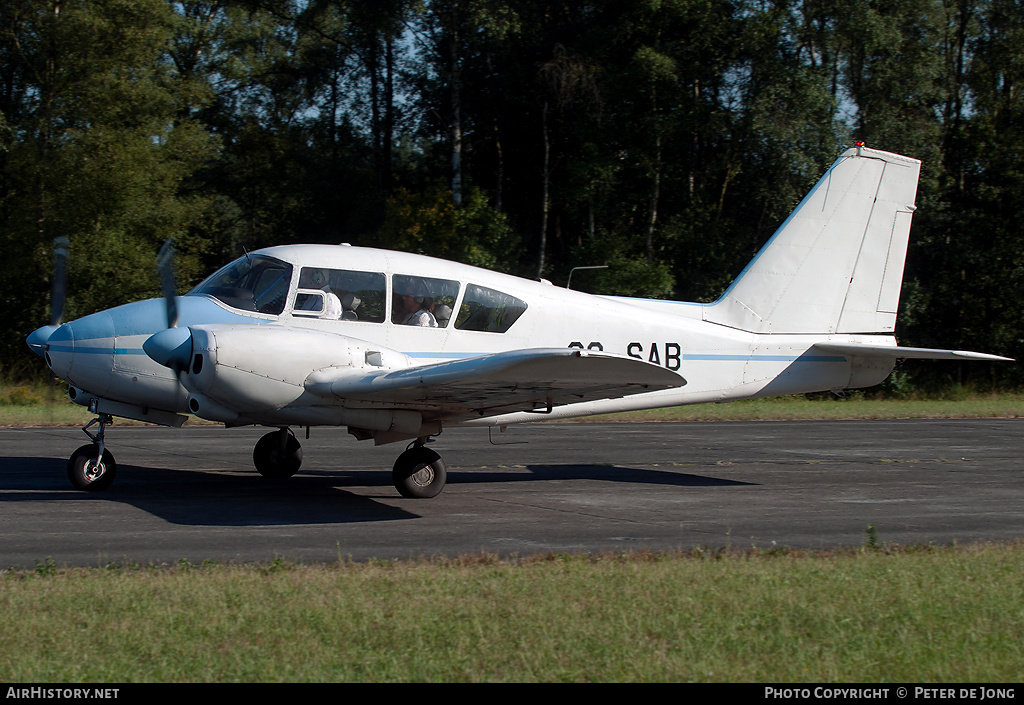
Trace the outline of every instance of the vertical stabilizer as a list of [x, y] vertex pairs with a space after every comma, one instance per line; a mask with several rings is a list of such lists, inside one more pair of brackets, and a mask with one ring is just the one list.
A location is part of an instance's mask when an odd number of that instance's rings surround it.
[[704, 320], [756, 333], [885, 333], [894, 331], [909, 232], [920, 168], [919, 160], [857, 146], [843, 153], [719, 300], [704, 309]]

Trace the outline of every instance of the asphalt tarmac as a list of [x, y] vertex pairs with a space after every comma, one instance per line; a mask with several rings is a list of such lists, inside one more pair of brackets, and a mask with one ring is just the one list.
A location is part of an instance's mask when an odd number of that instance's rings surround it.
[[431, 444], [449, 464], [448, 486], [431, 500], [403, 499], [392, 486], [390, 468], [405, 444], [376, 447], [353, 439], [342, 429], [314, 429], [303, 445], [303, 467], [293, 479], [269, 481], [252, 470], [251, 448], [266, 429], [111, 427], [106, 444], [118, 461], [118, 480], [105, 492], [88, 493], [72, 490], [66, 476], [66, 457], [88, 440], [78, 428], [0, 428], [0, 568], [42, 565], [95, 566], [123, 563], [318, 561], [415, 558], [488, 552], [504, 556], [559, 552], [608, 552], [733, 547], [825, 549], [864, 545], [870, 524], [879, 542], [906, 545], [1022, 539], [1024, 419], [990, 420], [815, 421], [692, 423], [549, 423], [511, 427], [504, 435], [481, 429], [452, 429]]

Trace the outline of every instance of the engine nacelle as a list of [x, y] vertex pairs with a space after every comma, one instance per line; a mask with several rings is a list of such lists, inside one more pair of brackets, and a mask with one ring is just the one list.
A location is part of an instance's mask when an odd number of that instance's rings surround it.
[[180, 382], [190, 393], [189, 410], [203, 418], [230, 423], [234, 418], [247, 418], [282, 409], [291, 405], [307, 406], [323, 400], [312, 396], [305, 388], [306, 379], [318, 371], [348, 369], [357, 374], [360, 369], [400, 369], [411, 365], [412, 361], [407, 355], [360, 340], [327, 332], [261, 325], [239, 325], [190, 326], [191, 354], [179, 373]]

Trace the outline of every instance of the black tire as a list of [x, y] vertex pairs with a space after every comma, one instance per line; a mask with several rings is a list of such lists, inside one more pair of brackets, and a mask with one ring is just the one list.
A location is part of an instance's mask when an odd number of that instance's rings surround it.
[[444, 488], [446, 481], [446, 466], [439, 454], [422, 446], [416, 446], [407, 450], [396, 460], [393, 470], [393, 483], [401, 495], [408, 498], [431, 498], [437, 496]]
[[283, 453], [281, 448], [280, 437], [280, 431], [274, 431], [263, 436], [254, 447], [253, 456], [253, 462], [258, 472], [265, 477], [274, 478], [288, 478], [295, 474], [301, 465], [302, 459], [302, 452], [300, 443], [293, 435], [288, 434]]
[[77, 489], [87, 491], [99, 491], [107, 489], [115, 479], [116, 473], [116, 463], [113, 456], [108, 450], [104, 450], [101, 459], [97, 463], [98, 449], [97, 445], [89, 444], [78, 448], [71, 456], [68, 462], [67, 471], [70, 482]]

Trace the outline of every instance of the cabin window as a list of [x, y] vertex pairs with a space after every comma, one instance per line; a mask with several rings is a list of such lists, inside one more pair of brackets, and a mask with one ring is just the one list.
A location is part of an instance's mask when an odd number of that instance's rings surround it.
[[469, 283], [456, 320], [456, 328], [463, 330], [503, 333], [507, 331], [526, 310], [527, 303], [513, 296], [491, 289]]
[[189, 295], [209, 295], [234, 308], [277, 315], [284, 310], [292, 273], [292, 266], [277, 259], [265, 256], [247, 256], [238, 259], [214, 273], [191, 291]]
[[444, 328], [448, 326], [461, 285], [456, 281], [409, 275], [394, 275], [393, 282], [392, 322], [396, 324]]
[[386, 279], [383, 273], [331, 269], [315, 267], [303, 267], [300, 271], [298, 286], [293, 305], [293, 315], [299, 316], [358, 321], [380, 322], [384, 321]]
[[293, 314], [297, 316], [308, 317], [321, 317], [340, 318], [340, 301], [337, 305], [338, 309], [337, 315], [331, 315], [326, 305], [327, 295], [324, 291], [300, 290], [299, 289], [296, 294], [293, 306]]

